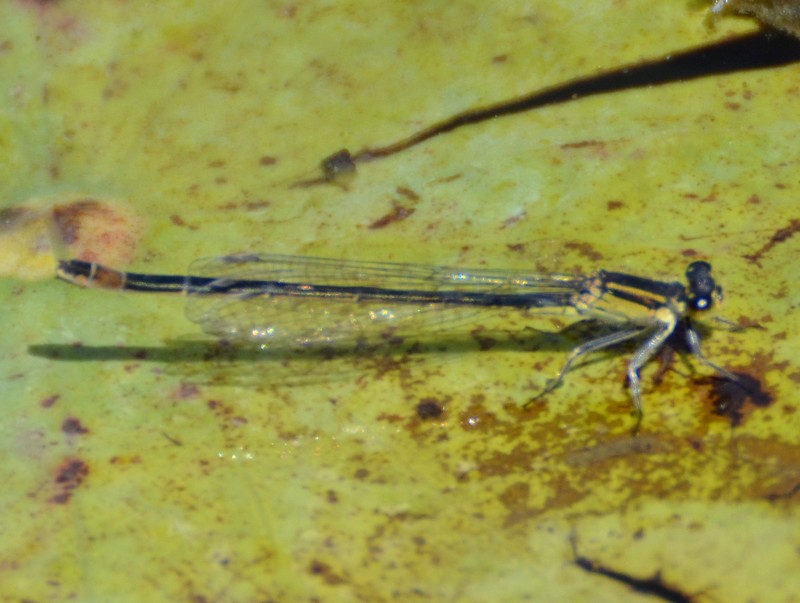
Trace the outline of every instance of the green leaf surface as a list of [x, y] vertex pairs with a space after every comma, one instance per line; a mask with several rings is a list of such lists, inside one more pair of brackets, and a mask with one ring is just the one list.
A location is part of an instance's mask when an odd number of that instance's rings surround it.
[[[465, 111], [756, 30], [756, 22], [681, 2], [384, 2], [94, 3], [39, 0], [0, 5], [0, 158], [0, 388], [2, 404], [0, 599], [11, 601], [365, 601], [639, 601], [654, 593], [667, 601], [800, 601], [800, 471], [798, 239], [798, 65], [724, 73], [576, 99], [455, 129], [381, 160], [358, 162], [353, 178], [315, 185], [321, 160], [338, 151], [382, 147]], [[636, 437], [624, 373], [631, 346], [593, 357], [570, 372], [566, 383], [528, 411], [521, 406], [556, 374], [570, 349], [594, 331], [561, 319], [502, 314], [404, 346], [330, 355], [231, 348], [207, 340], [183, 314], [183, 298], [74, 288], [53, 278], [56, 256], [74, 256], [140, 272], [181, 274], [194, 258], [248, 251], [586, 273], [602, 268], [679, 281], [690, 260], [710, 260], [727, 296], [720, 314], [742, 329], [709, 319], [701, 323], [705, 352], [714, 362], [759, 381], [771, 404], [745, 403], [736, 422], [714, 413], [715, 383], [696, 359], [664, 356], [643, 370], [646, 415]]]

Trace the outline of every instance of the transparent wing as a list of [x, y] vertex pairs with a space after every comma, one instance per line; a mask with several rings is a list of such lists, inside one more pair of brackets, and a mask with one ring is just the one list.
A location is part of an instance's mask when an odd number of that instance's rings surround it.
[[[249, 340], [268, 345], [305, 345], [359, 340], [363, 338], [391, 338], [417, 332], [433, 332], [450, 327], [453, 323], [474, 321], [487, 312], [497, 310], [476, 304], [463, 304], [448, 302], [421, 302], [412, 295], [405, 296], [402, 292], [460, 292], [558, 296], [565, 301], [582, 285], [584, 277], [572, 275], [532, 274], [498, 270], [472, 269], [406, 264], [348, 261], [292, 256], [248, 254], [201, 260], [190, 267], [192, 276], [217, 278], [216, 284], [241, 280], [265, 282], [265, 289], [234, 295], [191, 295], [187, 315], [210, 335], [235, 340]], [[351, 297], [313, 296], [287, 296], [268, 291], [266, 284], [275, 282], [340, 287], [366, 287], [381, 291], [394, 292], [385, 299], [365, 299], [357, 294]]]

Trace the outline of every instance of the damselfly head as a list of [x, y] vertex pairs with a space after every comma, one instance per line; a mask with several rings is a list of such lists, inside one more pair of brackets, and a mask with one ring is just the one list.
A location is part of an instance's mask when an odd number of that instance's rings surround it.
[[716, 284], [711, 274], [712, 267], [708, 262], [702, 261], [691, 262], [686, 271], [686, 276], [688, 283], [689, 303], [691, 308], [698, 311], [707, 310], [711, 308], [722, 301], [722, 288]]

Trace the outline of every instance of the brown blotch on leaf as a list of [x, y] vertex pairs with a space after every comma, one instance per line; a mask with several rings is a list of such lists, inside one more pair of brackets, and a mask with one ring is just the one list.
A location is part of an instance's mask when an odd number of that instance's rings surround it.
[[80, 435], [89, 433], [89, 429], [83, 425], [81, 421], [76, 417], [68, 417], [63, 422], [61, 428], [62, 432], [69, 435]]
[[411, 207], [407, 207], [400, 204], [394, 204], [391, 211], [370, 224], [369, 228], [374, 230], [384, 228], [393, 223], [403, 221], [415, 213], [415, 208]]
[[43, 408], [49, 408], [53, 406], [60, 398], [60, 394], [55, 394], [41, 400], [39, 405]]
[[309, 567], [309, 572], [314, 575], [322, 577], [327, 584], [334, 585], [340, 584], [345, 581], [342, 577], [333, 572], [332, 568], [327, 564], [317, 560], [313, 560]]
[[87, 214], [97, 212], [101, 206], [98, 201], [91, 199], [86, 199], [66, 204], [54, 206], [52, 211], [53, 221], [60, 236], [62, 241], [67, 244], [73, 244], [79, 237], [81, 226]]
[[82, 459], [76, 458], [72, 458], [64, 461], [56, 470], [54, 480], [59, 492], [50, 498], [50, 502], [57, 504], [66, 504], [70, 499], [74, 490], [84, 482], [89, 473], [89, 467]]
[[769, 406], [774, 401], [770, 394], [762, 390], [762, 385], [759, 380], [745, 373], [735, 373], [737, 381], [721, 376], [711, 376], [702, 381], [711, 384], [712, 390], [712, 402], [714, 413], [719, 416], [727, 417], [733, 427], [741, 424], [754, 407], [761, 408]]

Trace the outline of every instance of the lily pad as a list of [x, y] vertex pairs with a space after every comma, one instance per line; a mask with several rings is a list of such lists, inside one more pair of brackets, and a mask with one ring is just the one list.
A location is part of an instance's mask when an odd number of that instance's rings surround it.
[[[750, 69], [578, 98], [454, 129], [395, 154], [323, 177], [318, 163], [343, 149], [379, 148], [468, 110], [754, 32], [759, 24], [724, 12], [709, 22], [707, 5], [644, 2], [495, 3], [391, 2], [90, 3], [39, 0], [1, 5], [0, 73], [6, 92], [0, 103], [2, 392], [3, 551], [0, 555], [0, 599], [34, 601], [621, 601], [653, 595], [672, 601], [797, 601], [800, 482], [798, 268], [796, 65]], [[691, 260], [709, 260], [726, 294], [720, 321], [704, 318], [700, 327], [707, 357], [759, 385], [759, 395], [738, 397], [678, 346], [644, 369], [645, 420], [636, 436], [624, 374], [632, 346], [591, 357], [571, 372], [565, 383], [527, 411], [522, 406], [557, 373], [571, 347], [596, 333], [597, 325], [506, 313], [482, 315], [466, 328], [335, 354], [238, 348], [205, 338], [184, 315], [182, 297], [81, 289], [53, 279], [56, 257], [76, 257], [138, 272], [181, 274], [194, 258], [252, 251], [588, 274], [599, 268], [679, 281]]]

